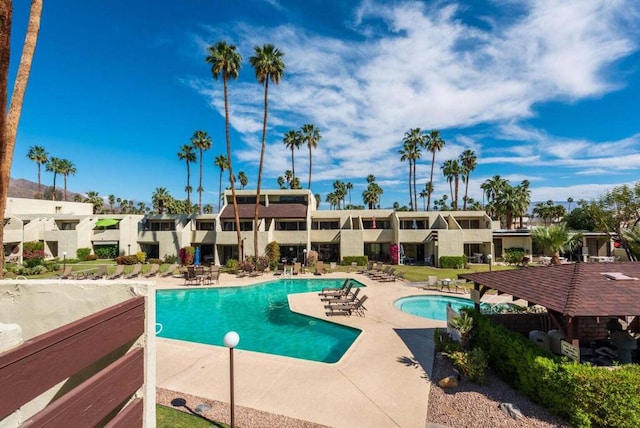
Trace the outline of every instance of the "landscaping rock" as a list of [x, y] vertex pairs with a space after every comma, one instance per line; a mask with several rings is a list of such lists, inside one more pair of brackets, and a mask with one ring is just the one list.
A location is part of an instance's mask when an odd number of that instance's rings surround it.
[[504, 402], [499, 404], [499, 409], [507, 415], [516, 420], [522, 419], [524, 417], [520, 410], [513, 404], [511, 403], [504, 403]]
[[458, 377], [457, 375], [451, 375], [441, 379], [438, 383], [438, 385], [442, 388], [455, 388], [459, 386], [459, 382]]

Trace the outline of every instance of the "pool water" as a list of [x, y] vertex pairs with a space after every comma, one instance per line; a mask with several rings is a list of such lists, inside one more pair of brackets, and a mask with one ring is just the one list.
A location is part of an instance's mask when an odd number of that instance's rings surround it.
[[459, 311], [463, 308], [468, 307], [473, 307], [473, 301], [462, 298], [447, 296], [430, 295], [428, 296], [412, 296], [398, 299], [394, 302], [394, 306], [403, 312], [425, 318], [433, 319], [442, 321], [446, 321], [446, 310], [447, 304], [451, 304], [452, 309]]
[[[260, 352], [329, 363], [337, 362], [359, 335], [360, 330], [291, 312], [288, 305], [287, 294], [317, 292], [326, 287], [340, 287], [345, 279], [281, 279], [246, 287], [234, 287], [179, 290], [161, 290], [156, 292], [156, 317], [162, 328], [159, 337], [223, 346], [223, 337], [229, 331], [236, 331], [240, 337], [238, 349]], [[354, 281], [356, 287], [364, 285]]]

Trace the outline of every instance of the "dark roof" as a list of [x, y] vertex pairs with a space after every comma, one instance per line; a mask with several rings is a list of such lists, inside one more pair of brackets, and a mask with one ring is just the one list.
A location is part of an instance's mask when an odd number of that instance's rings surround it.
[[[303, 204], [272, 204], [268, 206], [260, 205], [259, 208], [259, 218], [291, 218], [306, 219], [307, 215], [307, 206]], [[242, 219], [254, 219], [255, 208], [255, 204], [239, 204], [238, 209], [239, 217]], [[235, 219], [233, 205], [229, 203], [223, 210], [220, 216], [221, 219]]]
[[[553, 266], [529, 267], [515, 270], [465, 274], [459, 274], [460, 277], [527, 301], [571, 317], [582, 316], [640, 316], [640, 262], [622, 262], [620, 263], [578, 263]], [[603, 275], [606, 272], [615, 272], [639, 279], [637, 280], [612, 280]]]

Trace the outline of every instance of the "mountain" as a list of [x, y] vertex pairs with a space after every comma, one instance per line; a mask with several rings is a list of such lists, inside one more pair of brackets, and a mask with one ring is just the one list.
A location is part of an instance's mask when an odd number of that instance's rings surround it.
[[[10, 178], [8, 193], [8, 197], [24, 198], [28, 198], [30, 199], [35, 198], [38, 192], [38, 184], [29, 180], [23, 179], [18, 179]], [[67, 200], [72, 201], [77, 193], [67, 190]], [[51, 186], [42, 183], [41, 189], [44, 194]], [[56, 191], [61, 193], [65, 192], [63, 187], [56, 186]]]

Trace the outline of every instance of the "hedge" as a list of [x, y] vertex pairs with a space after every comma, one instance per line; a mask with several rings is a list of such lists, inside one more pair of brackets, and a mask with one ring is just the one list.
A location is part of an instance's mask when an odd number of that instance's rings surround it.
[[489, 354], [490, 366], [500, 377], [534, 401], [541, 404], [569, 420], [577, 427], [611, 427], [628, 428], [640, 426], [640, 366], [633, 364], [624, 365], [611, 370], [586, 364], [580, 364], [557, 356], [529, 341], [521, 335], [491, 322], [489, 318], [473, 311], [474, 327], [472, 334], [472, 347], [480, 347]]
[[367, 266], [368, 264], [368, 256], [364, 255], [366, 256], [347, 256], [343, 257], [342, 261], [342, 265], [345, 266], [350, 266], [353, 262], [357, 263], [358, 266]]
[[443, 256], [439, 258], [439, 267], [446, 269], [453, 269], [464, 268], [467, 262], [467, 259], [465, 255], [460, 256]]

